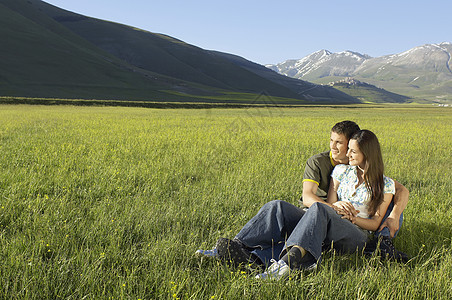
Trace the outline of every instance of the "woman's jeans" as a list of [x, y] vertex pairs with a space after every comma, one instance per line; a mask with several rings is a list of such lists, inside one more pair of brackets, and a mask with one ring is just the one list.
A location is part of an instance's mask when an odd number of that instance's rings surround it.
[[315, 264], [320, 259], [323, 248], [333, 248], [339, 251], [347, 253], [352, 253], [363, 248], [368, 238], [368, 233], [349, 221], [341, 218], [331, 207], [321, 203], [315, 203], [306, 211], [285, 201], [275, 200], [265, 204], [259, 211], [242, 229], [235, 238], [241, 241], [246, 246], [254, 249], [253, 253], [257, 255], [264, 263], [268, 263], [272, 258], [279, 258], [286, 248], [292, 246], [297, 245], [302, 247], [307, 250], [311, 257], [311, 264]]

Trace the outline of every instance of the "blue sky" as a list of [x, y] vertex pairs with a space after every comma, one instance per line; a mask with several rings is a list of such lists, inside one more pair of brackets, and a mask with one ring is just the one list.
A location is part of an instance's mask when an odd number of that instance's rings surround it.
[[373, 57], [403, 52], [413, 47], [431, 43], [452, 42], [452, 0], [380, 0], [376, 1], [364, 0], [291, 0], [287, 1], [247, 0], [212, 1], [202, 0], [44, 0], [49, 3], [68, 10], [89, 16], [125, 24], [149, 31], [168, 35], [205, 49], [216, 50], [238, 55], [261, 64], [276, 63], [291, 59], [298, 59], [318, 50], [325, 49], [335, 52], [349, 50], [367, 54]]

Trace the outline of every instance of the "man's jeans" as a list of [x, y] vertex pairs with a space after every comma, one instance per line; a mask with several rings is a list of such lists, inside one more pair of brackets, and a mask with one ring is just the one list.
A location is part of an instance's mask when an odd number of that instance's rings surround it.
[[312, 263], [316, 262], [320, 259], [322, 248], [331, 246], [340, 251], [349, 253], [363, 248], [368, 237], [367, 232], [361, 229], [347, 220], [342, 219], [334, 210], [326, 205], [319, 203], [315, 203], [306, 211], [285, 201], [275, 200], [265, 204], [259, 211], [242, 229], [235, 237], [248, 247], [255, 248], [253, 252], [266, 264], [273, 258], [279, 258], [286, 247], [298, 245], [306, 249], [312, 257]]

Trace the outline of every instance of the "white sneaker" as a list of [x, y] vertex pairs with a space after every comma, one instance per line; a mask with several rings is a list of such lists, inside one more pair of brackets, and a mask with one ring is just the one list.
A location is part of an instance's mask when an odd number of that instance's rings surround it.
[[208, 250], [204, 250], [200, 249], [195, 252], [195, 254], [199, 256], [204, 257], [218, 258], [218, 252], [216, 248], [215, 248]]
[[259, 279], [274, 279], [278, 280], [280, 279], [288, 276], [290, 272], [290, 269], [288, 265], [282, 260], [277, 261], [273, 259], [271, 261], [272, 263], [267, 269], [264, 273], [259, 274], [254, 278]]

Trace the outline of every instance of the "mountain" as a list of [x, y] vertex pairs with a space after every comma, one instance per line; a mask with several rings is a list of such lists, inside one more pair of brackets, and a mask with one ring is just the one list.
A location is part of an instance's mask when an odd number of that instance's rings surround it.
[[253, 102], [263, 93], [272, 97], [276, 102], [293, 103], [319, 102], [324, 103], [358, 103], [357, 99], [330, 87], [288, 78], [262, 66], [229, 54], [205, 50], [163, 34], [153, 33], [117, 23], [96, 19], [66, 11], [39, 0], [0, 0], [0, 37], [6, 42], [0, 48], [0, 96], [15, 96], [110, 99], [164, 101]]
[[339, 81], [329, 83], [329, 85], [358, 99], [365, 103], [398, 103], [411, 102], [410, 97], [405, 96], [390, 92], [367, 83], [359, 81], [355, 79], [349, 77]]
[[308, 78], [312, 80], [325, 77], [334, 76], [348, 77], [365, 61], [371, 57], [350, 51], [346, 51], [338, 53], [333, 53], [327, 50], [320, 50], [299, 60], [289, 60], [280, 64], [274, 65], [268, 65], [269, 68], [279, 73], [295, 78]]
[[[282, 75], [276, 72], [270, 70], [264, 66], [247, 60], [241, 57], [227, 53], [215, 52], [215, 54], [223, 57], [229, 60], [235, 64], [258, 75], [271, 81], [277, 82], [281, 85], [286, 87], [309, 100], [316, 101], [321, 101], [318, 99], [334, 99], [341, 96], [337, 94], [337, 90], [327, 86], [315, 84], [305, 81], [303, 81]], [[346, 100], [351, 103], [358, 103], [357, 98], [350, 98]]]
[[17, 0], [11, 1], [1, 0], [0, 5], [0, 34], [2, 42], [0, 49], [0, 96], [58, 97], [79, 98], [93, 98], [104, 97], [112, 99], [117, 99], [116, 95], [135, 95], [139, 91], [155, 96], [159, 96], [158, 90], [167, 86], [163, 82], [155, 81], [151, 83], [142, 76], [134, 73], [132, 67], [110, 55], [98, 51], [96, 47], [71, 32], [41, 13], [28, 2]]
[[339, 80], [349, 77], [380, 87], [392, 92], [412, 97], [436, 100], [452, 100], [452, 80], [451, 61], [452, 43], [445, 42], [438, 44], [429, 44], [413, 48], [402, 53], [373, 58], [369, 56], [349, 51], [337, 53], [332, 53], [326, 50], [322, 50], [298, 60], [290, 60], [274, 65], [268, 65], [267, 67], [280, 73], [294, 78], [306, 80], [321, 84]]

